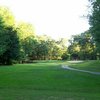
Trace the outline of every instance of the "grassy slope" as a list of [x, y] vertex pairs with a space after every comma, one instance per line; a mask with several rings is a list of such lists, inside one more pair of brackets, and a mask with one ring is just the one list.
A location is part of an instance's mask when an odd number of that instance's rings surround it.
[[60, 64], [62, 63], [56, 61], [56, 63], [51, 62], [45, 63], [26, 64], [22, 65], [4, 66], [0, 67], [0, 100], [100, 100], [100, 76], [93, 75], [85, 73], [77, 72], [66, 70], [61, 69]]
[[87, 70], [91, 71], [100, 72], [100, 60], [94, 61], [96, 60], [92, 61], [86, 61], [79, 63], [77, 63], [69, 64], [70, 67], [73, 67], [78, 69]]

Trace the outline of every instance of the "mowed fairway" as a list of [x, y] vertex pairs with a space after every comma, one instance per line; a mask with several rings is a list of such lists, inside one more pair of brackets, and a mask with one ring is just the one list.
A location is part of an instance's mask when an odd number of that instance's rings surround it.
[[57, 62], [50, 62], [27, 64], [18, 64], [11, 66], [1, 66], [0, 69], [0, 100], [100, 100], [100, 75], [94, 75], [86, 73], [79, 72], [67, 70], [65, 70], [61, 68], [61, 64], [63, 64], [63, 62], [59, 62], [55, 61]]

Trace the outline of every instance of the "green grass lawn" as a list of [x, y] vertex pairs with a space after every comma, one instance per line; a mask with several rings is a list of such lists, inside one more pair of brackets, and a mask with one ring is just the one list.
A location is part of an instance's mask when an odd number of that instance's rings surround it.
[[41, 62], [30, 64], [18, 64], [11, 66], [1, 66], [0, 69], [0, 100], [100, 100], [100, 77], [99, 75], [95, 75], [73, 71], [65, 70], [61, 68], [61, 64], [65, 63], [66, 62], [56, 61], [48, 61], [46, 62]]
[[96, 72], [100, 72], [100, 60], [95, 61], [97, 60], [89, 60], [91, 61], [86, 61], [78, 63], [67, 63], [67, 65], [69, 65], [71, 67], [84, 70], [92, 71]]

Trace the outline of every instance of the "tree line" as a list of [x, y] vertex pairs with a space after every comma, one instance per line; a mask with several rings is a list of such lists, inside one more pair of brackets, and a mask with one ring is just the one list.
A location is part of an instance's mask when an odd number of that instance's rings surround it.
[[61, 57], [64, 52], [66, 51], [66, 47], [65, 43], [66, 41], [65, 39], [61, 39], [58, 41], [55, 40], [45, 35], [41, 36], [38, 36], [35, 34], [33, 26], [29, 23], [21, 22], [17, 23], [13, 15], [10, 10], [6, 7], [0, 7], [0, 64], [11, 64], [17, 62], [23, 63], [24, 62], [30, 62], [34, 60], [47, 60], [58, 59], [62, 59]]
[[99, 59], [100, 57], [100, 17], [99, 18], [100, 12], [100, 1], [98, 0], [89, 0], [91, 4], [92, 7], [91, 12], [89, 15], [89, 17], [90, 29], [80, 34], [72, 36], [72, 37], [69, 41], [70, 45], [68, 46], [66, 46], [66, 39], [60, 38], [62, 39], [56, 40], [55, 40], [45, 35], [39, 36], [36, 34], [32, 25], [33, 24], [22, 22], [16, 22], [16, 21], [13, 15], [10, 10], [6, 7], [0, 7], [0, 64], [7, 64], [18, 63], [31, 62], [34, 60], [75, 60], [90, 60]]
[[88, 60], [100, 59], [100, 0], [88, 0], [90, 4], [89, 7], [88, 18], [90, 26], [89, 30], [86, 31], [78, 35], [71, 36], [73, 37], [69, 40], [70, 44], [68, 48], [68, 52], [66, 53], [69, 53], [70, 57], [70, 59], [79, 59], [86, 60], [90, 59]]
[[81, 60], [94, 60], [98, 58], [100, 56], [97, 55], [98, 53], [95, 42], [90, 32], [89, 31], [85, 31], [87, 32], [81, 33], [82, 34], [72, 36], [72, 39], [69, 40], [70, 44], [69, 48], [68, 46], [68, 51], [70, 55], [71, 53], [71, 59], [75, 59], [78, 60], [76, 59]]

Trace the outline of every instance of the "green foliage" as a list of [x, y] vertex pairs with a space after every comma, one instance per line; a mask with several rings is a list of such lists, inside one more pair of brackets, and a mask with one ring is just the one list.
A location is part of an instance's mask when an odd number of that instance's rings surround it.
[[87, 31], [78, 35], [73, 36], [72, 40], [70, 40], [70, 44], [71, 43], [69, 47], [68, 48], [69, 53], [71, 54], [71, 58], [74, 59], [80, 59], [84, 60], [89, 59], [96, 59], [96, 48], [95, 43], [92, 36], [91, 35], [89, 31]]
[[[63, 39], [56, 41], [45, 35], [41, 36], [36, 36], [34, 30], [33, 26], [31, 24], [23, 22], [17, 23], [15, 23], [15, 21], [14, 17], [10, 11], [7, 7], [0, 7], [0, 56], [1, 60], [0, 63], [7, 64], [12, 62], [12, 60], [17, 60], [15, 59], [19, 57], [20, 54], [20, 58], [19, 61], [22, 62], [26, 62], [26, 61], [38, 59], [39, 60], [50, 59], [48, 60], [55, 59], [62, 59], [61, 57], [66, 50], [67, 49], [65, 43], [67, 42]], [[19, 49], [20, 47], [20, 51], [18, 51]], [[7, 61], [8, 60], [10, 61]]]
[[20, 60], [23, 60], [21, 61], [25, 60], [29, 59], [27, 58], [32, 54], [33, 46], [34, 48], [34, 43], [35, 39], [34, 41], [35, 33], [33, 27], [31, 24], [23, 22], [21, 22], [16, 26], [17, 34], [19, 39], [20, 47]]
[[11, 26], [13, 23], [13, 17], [7, 8], [5, 8], [1, 7], [0, 10], [0, 64], [11, 64], [13, 60], [17, 60], [19, 55], [19, 41], [16, 30], [15, 30], [13, 26]]
[[100, 0], [92, 0], [90, 1], [91, 3], [92, 8], [91, 13], [89, 17], [89, 21], [91, 28], [90, 26], [90, 30], [94, 38], [94, 39], [96, 42], [98, 52], [100, 55]]
[[6, 44], [4, 43], [6, 42], [2, 41], [6, 39], [4, 38], [5, 36], [3, 38], [4, 30], [4, 24], [1, 17], [0, 18], [0, 55], [2, 55], [5, 51], [6, 46], [2, 44]]
[[69, 55], [66, 51], [64, 54], [63, 52], [62, 59], [63, 60], [70, 60], [70, 53]]
[[65, 52], [67, 48], [64, 43], [60, 42], [61, 41], [56, 41], [52, 39], [47, 36], [39, 36], [37, 37], [37, 41], [35, 40], [33, 44], [34, 44], [33, 47], [32, 55], [31, 56], [30, 54], [31, 58], [41, 60], [46, 60], [49, 59], [47, 60], [56, 59], [63, 59], [61, 57], [64, 52]]
[[34, 36], [35, 38], [35, 34], [33, 26], [31, 24], [23, 22], [19, 22], [21, 23], [18, 23], [17, 27], [16, 25], [17, 29], [17, 30], [20, 42], [26, 39], [27, 38], [32, 36], [33, 37]]
[[0, 6], [0, 17], [1, 17], [3, 22], [5, 25], [6, 26], [13, 26], [15, 23], [15, 19], [13, 15], [10, 10], [6, 7], [2, 6]]
[[8, 27], [4, 28], [4, 29], [0, 34], [1, 35], [0, 38], [0, 52], [1, 50], [0, 55], [0, 63], [3, 64], [12, 64], [13, 59], [14, 60], [18, 60], [19, 54], [19, 42], [16, 31], [12, 28], [14, 27]]

